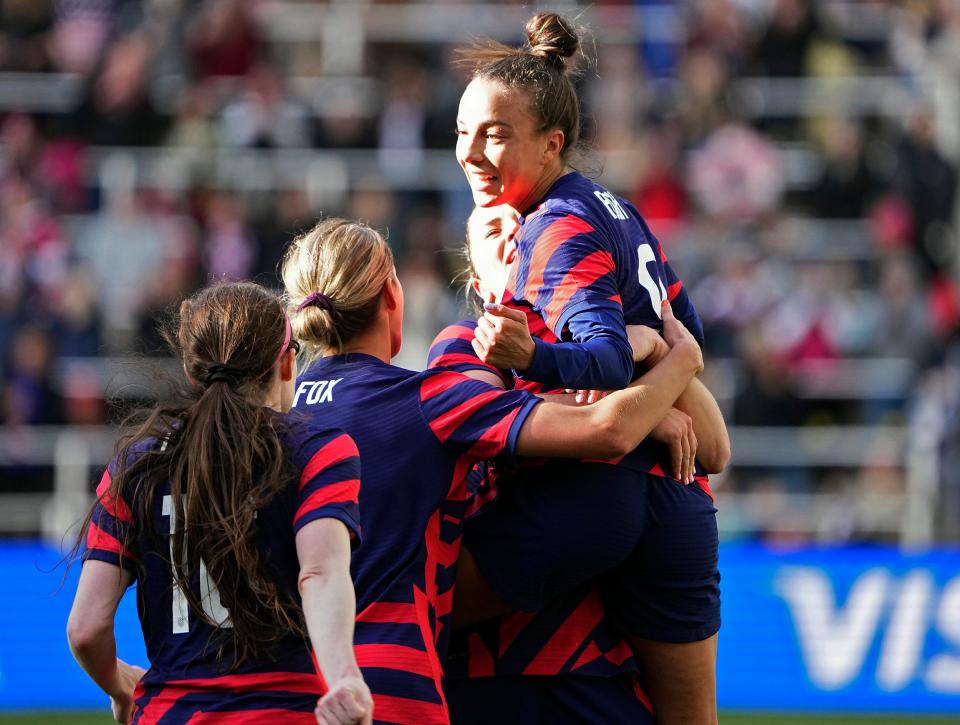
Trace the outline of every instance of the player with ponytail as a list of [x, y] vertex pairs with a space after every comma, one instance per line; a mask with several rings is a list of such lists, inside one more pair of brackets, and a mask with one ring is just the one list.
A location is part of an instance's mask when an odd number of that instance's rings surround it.
[[[520, 227], [513, 238], [516, 256], [504, 289], [494, 290], [494, 299], [477, 322], [472, 345], [479, 359], [497, 369], [512, 370], [523, 383], [590, 391], [622, 389], [636, 375], [627, 324], [660, 329], [662, 304], [668, 299], [678, 319], [701, 341], [703, 326], [680, 281], [670, 267], [658, 241], [632, 205], [576, 171], [571, 164], [580, 140], [580, 112], [573, 80], [582, 32], [565, 17], [548, 12], [535, 15], [526, 24], [527, 45], [518, 49], [491, 41], [462, 50], [460, 56], [472, 68], [472, 79], [462, 95], [458, 114], [456, 155], [470, 185], [475, 204], [484, 210], [500, 206], [515, 215]], [[729, 448], [723, 429], [712, 462], [677, 472], [666, 447], [649, 438], [617, 464], [647, 476], [648, 508], [655, 512], [664, 533], [651, 548], [639, 548], [616, 572], [614, 589], [622, 595], [607, 607], [640, 660], [659, 722], [716, 722], [715, 684], [716, 635], [720, 625], [718, 542], [715, 508], [704, 476], [725, 466]], [[496, 580], [496, 561], [504, 559], [494, 536], [470, 542], [482, 574]], [[561, 502], [546, 494], [540, 505], [544, 522], [562, 520]], [[550, 643], [530, 656], [537, 661], [562, 660]], [[491, 702], [490, 683], [477, 683], [478, 700]], [[562, 640], [562, 624], [557, 631], [539, 633], [545, 643]], [[498, 593], [509, 602], [511, 593], [503, 588]], [[531, 670], [514, 663], [515, 674]], [[489, 557], [479, 548], [491, 541]], [[570, 663], [557, 662], [557, 674]]]
[[[359, 456], [351, 437], [321, 420], [295, 420], [283, 414], [291, 404], [298, 346], [281, 300], [253, 283], [230, 283], [206, 288], [183, 302], [166, 338], [182, 362], [184, 381], [173, 401], [156, 406], [122, 441], [97, 490], [97, 499], [83, 529], [83, 568], [68, 625], [68, 640], [78, 662], [110, 697], [117, 722], [186, 722], [195, 717], [211, 722], [370, 723], [372, 704], [352, 649], [354, 595], [349, 573], [350, 549], [359, 543]], [[134, 582], [150, 667], [146, 672], [117, 660], [112, 622], [122, 593]]]

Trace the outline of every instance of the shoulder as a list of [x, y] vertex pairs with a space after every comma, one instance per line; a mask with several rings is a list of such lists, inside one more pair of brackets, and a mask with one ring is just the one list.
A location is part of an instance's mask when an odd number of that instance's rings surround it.
[[107, 467], [107, 475], [112, 476], [118, 475], [122, 472], [128, 471], [139, 463], [152, 451], [162, 450], [166, 444], [166, 436], [159, 438], [155, 435], [151, 435], [131, 442], [122, 442], [111, 459]]
[[470, 340], [474, 337], [474, 332], [477, 326], [476, 320], [471, 319], [469, 320], [461, 320], [448, 325], [441, 330], [434, 339], [431, 344], [431, 347], [448, 341], [461, 340]]
[[300, 411], [295, 410], [277, 416], [277, 425], [278, 435], [283, 446], [294, 459], [294, 463], [300, 463], [303, 456], [310, 458], [319, 450], [330, 448], [356, 451], [356, 446], [351, 437], [342, 429], [331, 425], [318, 416], [305, 414]]
[[421, 404], [426, 404], [432, 408], [436, 405], [443, 407], [474, 398], [479, 395], [492, 391], [497, 394], [503, 391], [485, 382], [472, 378], [457, 371], [446, 368], [439, 367], [425, 371], [421, 375], [419, 386]]

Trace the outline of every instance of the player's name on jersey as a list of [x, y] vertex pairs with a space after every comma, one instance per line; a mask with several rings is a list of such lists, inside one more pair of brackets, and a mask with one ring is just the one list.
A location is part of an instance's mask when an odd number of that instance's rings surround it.
[[310, 405], [324, 403], [333, 402], [333, 394], [334, 388], [343, 378], [338, 379], [315, 381], [304, 381], [300, 383], [297, 389], [293, 403], [294, 408], [298, 404], [302, 395], [304, 397], [304, 403]]

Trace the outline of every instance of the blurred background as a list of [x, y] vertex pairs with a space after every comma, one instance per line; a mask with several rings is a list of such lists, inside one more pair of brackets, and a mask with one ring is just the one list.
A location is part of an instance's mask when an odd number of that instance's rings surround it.
[[[407, 295], [406, 338], [399, 364], [421, 370], [430, 340], [443, 325], [464, 316], [462, 227], [473, 202], [453, 154], [456, 107], [467, 77], [451, 64], [453, 48], [485, 35], [518, 44], [525, 19], [538, 7], [560, 9], [593, 29], [585, 50], [594, 61], [578, 80], [590, 149], [574, 165], [637, 205], [682, 277], [706, 324], [708, 382], [725, 411], [733, 442], [732, 465], [713, 481], [720, 515], [724, 604], [719, 681], [722, 722], [834, 722], [819, 712], [845, 713], [838, 723], [938, 713], [941, 721], [960, 720], [960, 316], [957, 197], [960, 150], [960, 3], [955, 0], [646, 0], [579, 3], [217, 0], [0, 0], [0, 607], [0, 711], [1, 722], [38, 722], [26, 710], [101, 708], [105, 699], [71, 661], [62, 632], [77, 572], [56, 567], [90, 499], [125, 410], [156, 393], [157, 370], [173, 370], [155, 328], [169, 306], [209, 280], [250, 278], [277, 287], [276, 266], [287, 242], [323, 214], [359, 218], [388, 233]], [[120, 655], [144, 661], [132, 602], [124, 601]], [[60, 712], [48, 722], [76, 722]]]

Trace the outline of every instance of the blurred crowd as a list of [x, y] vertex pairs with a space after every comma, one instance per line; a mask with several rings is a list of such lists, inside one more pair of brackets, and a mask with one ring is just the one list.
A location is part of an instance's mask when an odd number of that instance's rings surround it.
[[[461, 231], [471, 200], [452, 159], [456, 105], [466, 79], [440, 29], [430, 42], [363, 34], [354, 23], [403, 2], [316, 3], [330, 11], [331, 28], [296, 33], [298, 4], [253, 0], [2, 0], [0, 6], [0, 422], [5, 426], [104, 423], [108, 417], [104, 379], [76, 360], [163, 353], [156, 322], [181, 297], [208, 280], [252, 278], [277, 287], [276, 266], [286, 242], [322, 214], [356, 217], [388, 232], [407, 293], [409, 318], [402, 365], [419, 368], [433, 333], [462, 314]], [[960, 386], [957, 382], [957, 162], [960, 148], [960, 6], [949, 0], [862, 3], [807, 0], [637, 0], [633, 3], [589, 2], [593, 38], [579, 83], [589, 143], [574, 164], [638, 205], [686, 284], [705, 321], [711, 380], [733, 426], [913, 425], [940, 424], [943, 500], [959, 510], [960, 484], [948, 476], [960, 425]], [[796, 501], [824, 491], [834, 494], [832, 512], [817, 516], [817, 535], [827, 538], [888, 538], [906, 482], [901, 457], [879, 449], [868, 466], [783, 467], [761, 458], [725, 474], [720, 492], [755, 494], [728, 521], [729, 530], [783, 540], [810, 535], [810, 524], [794, 520]], [[49, 98], [15, 90], [50, 79]], [[335, 10], [355, 13], [334, 26]], [[519, 1], [477, 4], [518, 8]]]

